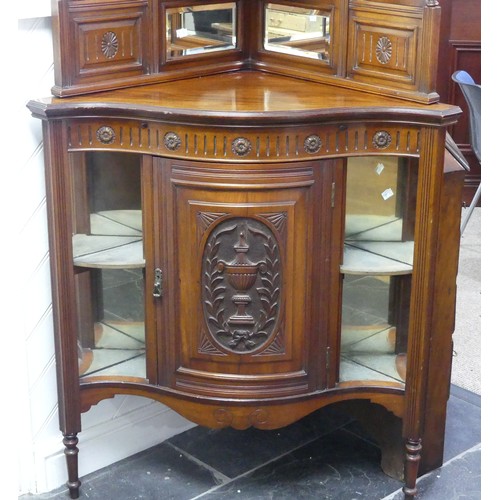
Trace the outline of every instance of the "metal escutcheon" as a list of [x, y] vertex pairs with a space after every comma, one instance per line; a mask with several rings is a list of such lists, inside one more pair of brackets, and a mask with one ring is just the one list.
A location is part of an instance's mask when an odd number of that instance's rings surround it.
[[163, 291], [163, 285], [162, 281], [163, 281], [162, 271], [160, 268], [156, 268], [154, 272], [153, 296], [153, 297], [158, 298], [162, 297]]

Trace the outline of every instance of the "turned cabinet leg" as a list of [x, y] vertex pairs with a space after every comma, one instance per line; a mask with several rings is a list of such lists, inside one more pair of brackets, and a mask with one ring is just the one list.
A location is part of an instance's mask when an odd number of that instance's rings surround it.
[[81, 483], [78, 477], [78, 439], [76, 433], [64, 435], [63, 442], [65, 448], [64, 452], [66, 456], [66, 460], [68, 473], [68, 479], [67, 484], [70, 494], [70, 498], [74, 499], [79, 498], [79, 490]]
[[403, 492], [405, 496], [405, 500], [411, 500], [415, 497], [417, 490], [416, 486], [419, 464], [421, 457], [420, 453], [422, 448], [421, 439], [409, 438], [406, 443], [405, 481], [405, 484], [403, 488]]

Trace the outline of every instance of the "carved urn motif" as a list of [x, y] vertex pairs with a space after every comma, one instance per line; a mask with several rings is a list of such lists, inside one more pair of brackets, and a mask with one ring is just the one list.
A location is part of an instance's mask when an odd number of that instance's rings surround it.
[[231, 298], [233, 302], [237, 307], [237, 311], [229, 318], [228, 323], [235, 326], [246, 325], [255, 325], [255, 319], [245, 312], [246, 307], [252, 300], [250, 296], [245, 292], [254, 286], [259, 268], [259, 264], [252, 263], [248, 258], [247, 254], [249, 247], [246, 241], [245, 233], [242, 229], [239, 234], [239, 242], [233, 247], [236, 253], [236, 257], [231, 263], [227, 264], [221, 261], [219, 264], [219, 270], [225, 271], [228, 281], [238, 292]]
[[280, 303], [281, 267], [277, 242], [271, 230], [261, 221], [243, 218], [234, 218], [221, 223], [213, 232], [207, 243], [205, 251], [203, 275], [203, 304], [207, 327], [217, 345], [236, 352], [247, 352], [256, 350], [265, 343], [274, 334], [278, 320]]

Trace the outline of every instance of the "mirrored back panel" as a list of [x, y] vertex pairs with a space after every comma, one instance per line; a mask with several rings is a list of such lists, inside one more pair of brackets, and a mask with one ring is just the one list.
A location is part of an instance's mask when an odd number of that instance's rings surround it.
[[205, 5], [194, 5], [169, 8], [165, 9], [166, 23], [166, 56], [167, 60], [189, 55], [233, 49], [237, 47], [236, 14], [236, 2], [231, 2]]
[[329, 61], [331, 51], [330, 36], [331, 24], [330, 13], [325, 10], [299, 7], [277, 3], [266, 3], [265, 8], [264, 37], [264, 50], [324, 61]]
[[[439, 98], [435, 90], [439, 44], [440, 8], [438, 2], [426, 0], [211, 0], [58, 0], [58, 15], [54, 19], [55, 77], [54, 95], [61, 97], [240, 70], [259, 70], [426, 103], [436, 102]], [[64, 40], [58, 37], [65, 32]]]

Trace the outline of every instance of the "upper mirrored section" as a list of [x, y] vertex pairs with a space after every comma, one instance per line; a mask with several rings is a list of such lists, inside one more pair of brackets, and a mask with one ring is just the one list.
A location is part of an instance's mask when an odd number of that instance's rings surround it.
[[236, 6], [234, 2], [205, 5], [187, 6], [166, 9], [167, 42], [166, 47], [168, 59], [189, 55], [232, 49], [236, 48], [237, 43], [236, 28]]
[[265, 7], [265, 19], [264, 48], [270, 51], [299, 56], [328, 62], [330, 58], [330, 15], [328, 11], [284, 5], [276, 3], [268, 3]]

